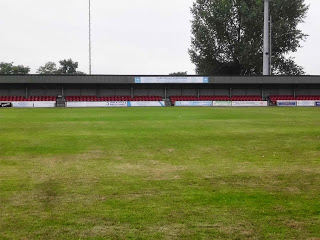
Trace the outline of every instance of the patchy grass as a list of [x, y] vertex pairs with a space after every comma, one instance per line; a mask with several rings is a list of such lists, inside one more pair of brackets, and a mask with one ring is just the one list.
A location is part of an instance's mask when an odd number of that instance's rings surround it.
[[0, 239], [320, 239], [320, 109], [314, 108], [121, 108], [117, 109], [0, 109]]

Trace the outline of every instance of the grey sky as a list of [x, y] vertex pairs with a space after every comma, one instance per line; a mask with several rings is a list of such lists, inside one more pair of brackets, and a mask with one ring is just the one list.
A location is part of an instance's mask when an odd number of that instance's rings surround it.
[[[190, 10], [193, 0], [128, 0], [116, 1], [92, 0], [93, 40], [93, 74], [166, 74], [176, 71], [186, 71], [190, 74], [194, 74], [194, 67], [191, 63], [187, 51], [190, 45], [190, 23], [191, 17]], [[57, 62], [62, 59], [71, 58], [79, 62], [81, 71], [88, 72], [88, 0], [0, 0], [0, 61], [9, 62], [30, 66], [33, 74], [38, 67], [49, 61]], [[308, 74], [320, 74], [320, 68], [317, 62], [320, 50], [319, 44], [320, 40], [319, 21], [320, 0], [305, 0], [311, 6], [306, 23], [301, 25], [304, 32], [310, 35], [300, 51], [294, 54], [298, 63], [303, 66]]]

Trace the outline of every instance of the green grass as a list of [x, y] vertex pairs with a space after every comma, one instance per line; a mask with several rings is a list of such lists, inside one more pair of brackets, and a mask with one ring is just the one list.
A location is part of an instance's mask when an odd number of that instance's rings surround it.
[[111, 109], [0, 109], [0, 239], [320, 239], [320, 108], [127, 108]]

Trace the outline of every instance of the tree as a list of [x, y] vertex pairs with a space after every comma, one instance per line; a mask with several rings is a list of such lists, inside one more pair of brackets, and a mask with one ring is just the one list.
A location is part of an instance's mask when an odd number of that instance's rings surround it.
[[30, 68], [22, 65], [16, 65], [18, 66], [13, 65], [13, 61], [12, 63], [8, 63], [2, 62], [0, 64], [0, 75], [16, 74], [17, 75], [25, 75], [29, 73], [30, 72]]
[[58, 70], [56, 64], [57, 63], [52, 62], [48, 62], [43, 66], [39, 67], [39, 69], [37, 71], [38, 74], [47, 74], [49, 75], [58, 74]]
[[168, 74], [171, 76], [180, 76], [187, 75], [187, 71], [183, 72], [175, 72]]
[[[196, 65], [196, 73], [206, 75], [261, 75], [263, 67], [263, 23], [264, 13], [263, 0], [196, 0], [191, 10], [193, 16], [192, 25], [192, 43], [189, 52], [192, 62]], [[300, 42], [308, 36], [298, 29], [298, 24], [302, 22], [305, 17], [309, 7], [304, 4], [304, 0], [271, 0], [270, 5], [272, 20], [272, 65], [274, 74], [279, 74], [298, 75], [304, 73], [302, 68], [295, 63], [293, 58], [287, 57], [289, 53], [297, 51], [300, 46]]]
[[78, 66], [78, 62], [73, 62], [72, 58], [67, 60], [63, 60], [59, 61], [60, 65], [60, 67], [57, 72], [59, 74], [77, 75], [84, 75], [85, 73], [78, 71], [77, 70]]

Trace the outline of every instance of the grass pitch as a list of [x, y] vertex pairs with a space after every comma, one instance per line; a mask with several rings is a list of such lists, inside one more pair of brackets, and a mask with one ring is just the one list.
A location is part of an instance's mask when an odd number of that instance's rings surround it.
[[320, 239], [320, 109], [314, 108], [119, 108], [115, 109], [0, 109], [0, 239]]

